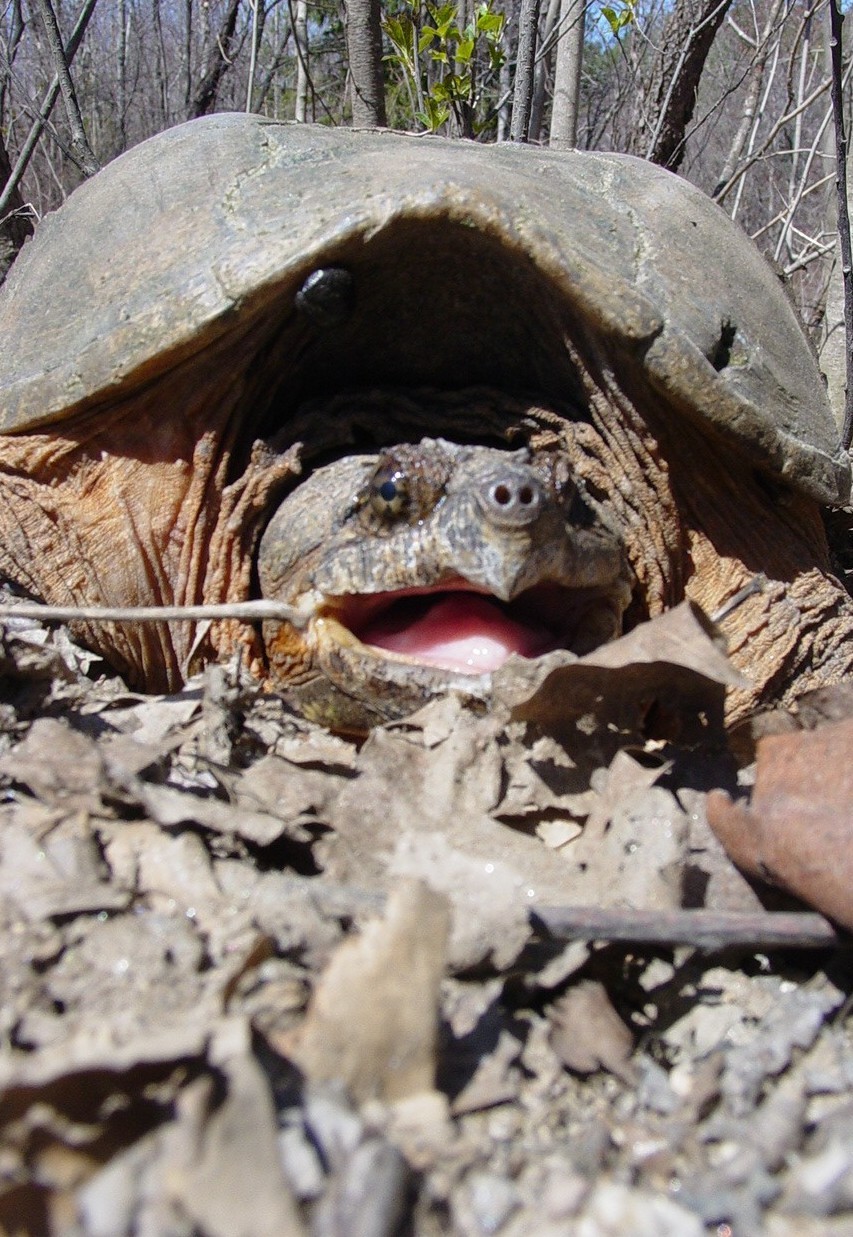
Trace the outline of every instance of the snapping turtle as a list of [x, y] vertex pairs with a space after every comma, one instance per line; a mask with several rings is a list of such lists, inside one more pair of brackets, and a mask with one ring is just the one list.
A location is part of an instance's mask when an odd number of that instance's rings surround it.
[[354, 729], [404, 713], [447, 685], [488, 696], [489, 672], [512, 651], [530, 657], [557, 646], [581, 652], [688, 596], [716, 612], [760, 572], [768, 584], [720, 620], [734, 661], [754, 685], [731, 696], [730, 716], [838, 677], [853, 665], [853, 603], [830, 572], [819, 507], [847, 499], [850, 477], [811, 351], [776, 277], [745, 238], [699, 191], [654, 166], [620, 155], [567, 153], [278, 124], [255, 117], [222, 115], [188, 123], [141, 144], [77, 190], [22, 253], [0, 297], [0, 572], [38, 598], [57, 603], [139, 604], [239, 600], [259, 593], [293, 602], [301, 624], [216, 622], [200, 640], [189, 624], [79, 624], [79, 634], [136, 685], [159, 691], [179, 685], [193, 657], [223, 657], [241, 645], [252, 669], [324, 721]]

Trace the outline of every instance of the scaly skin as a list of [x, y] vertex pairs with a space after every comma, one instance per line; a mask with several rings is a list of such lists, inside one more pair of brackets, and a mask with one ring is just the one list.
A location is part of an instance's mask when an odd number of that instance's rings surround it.
[[[583, 371], [587, 412], [583, 419], [494, 392], [367, 392], [308, 408], [273, 440], [247, 448], [237, 399], [216, 369], [203, 382], [195, 365], [169, 375], [168, 398], [183, 408], [182, 418], [164, 415], [164, 396], [156, 386], [107, 411], [94, 409], [62, 424], [60, 431], [7, 436], [0, 462], [0, 572], [49, 604], [133, 604], [243, 600], [252, 594], [258, 568], [265, 593], [293, 601], [309, 593], [337, 595], [369, 589], [426, 588], [463, 573], [460, 561], [442, 557], [437, 534], [451, 491], [474, 493], [478, 463], [523, 461], [544, 488], [546, 514], [532, 541], [492, 536], [492, 554], [504, 582], [483, 577], [476, 587], [513, 596], [519, 565], [537, 564], [517, 588], [562, 572], [560, 544], [581, 548], [592, 573], [566, 581], [581, 609], [596, 588], [588, 641], [593, 644], [691, 597], [713, 615], [761, 572], [768, 583], [720, 620], [734, 664], [753, 684], [729, 696], [730, 722], [853, 672], [853, 601], [830, 572], [818, 504], [757, 475], [739, 456], [665, 409], [637, 409], [606, 368]], [[343, 633], [335, 605], [304, 634], [284, 625], [213, 624], [200, 645], [191, 623], [82, 626], [77, 633], [139, 688], [172, 691], [185, 679], [192, 649], [199, 661], [225, 657], [242, 647], [245, 664], [277, 689], [293, 688], [298, 708], [339, 728], [358, 729], [414, 709], [453, 676], [365, 650]], [[411, 503], [401, 517], [378, 516], [368, 497], [385, 442], [418, 443], [426, 429], [522, 446], [523, 457], [506, 448], [461, 448], [444, 440], [396, 449], [394, 458], [412, 482]], [[348, 439], [363, 438], [372, 427], [379, 442], [374, 453], [357, 455]], [[317, 455], [330, 457], [337, 442], [338, 462], [298, 483]], [[468, 502], [468, 523], [456, 521], [476, 541], [485, 527]], [[483, 686], [471, 676], [455, 676], [458, 685], [476, 696]]]
[[[558, 622], [554, 643], [582, 654], [619, 634], [630, 591], [620, 538], [585, 499], [555, 453], [500, 450], [424, 438], [418, 445], [401, 445], [376, 455], [348, 456], [317, 471], [282, 503], [264, 535], [258, 556], [262, 593], [299, 607], [312, 617], [303, 637], [288, 625], [267, 624], [266, 636], [271, 675], [310, 716], [339, 728], [363, 730], [375, 722], [403, 717], [449, 686], [475, 697], [489, 697], [483, 675], [456, 673], [419, 663], [418, 658], [366, 648], [351, 632], [371, 596], [386, 604], [388, 594], [477, 592], [522, 607], [525, 621]], [[530, 590], [549, 589], [541, 604]]]

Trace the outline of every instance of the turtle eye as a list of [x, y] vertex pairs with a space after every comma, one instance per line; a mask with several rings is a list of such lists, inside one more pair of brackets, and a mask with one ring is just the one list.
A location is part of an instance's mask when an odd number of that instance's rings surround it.
[[378, 469], [370, 483], [370, 504], [375, 513], [385, 519], [394, 519], [404, 511], [409, 501], [409, 491], [406, 478], [401, 470], [386, 465]]

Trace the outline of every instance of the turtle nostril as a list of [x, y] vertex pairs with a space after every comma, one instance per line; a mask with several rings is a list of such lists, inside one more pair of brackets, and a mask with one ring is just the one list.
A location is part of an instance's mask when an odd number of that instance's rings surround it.
[[541, 488], [536, 481], [525, 475], [504, 475], [500, 480], [492, 479], [480, 490], [480, 502], [487, 517], [500, 525], [521, 527], [534, 523], [540, 514], [543, 497]]

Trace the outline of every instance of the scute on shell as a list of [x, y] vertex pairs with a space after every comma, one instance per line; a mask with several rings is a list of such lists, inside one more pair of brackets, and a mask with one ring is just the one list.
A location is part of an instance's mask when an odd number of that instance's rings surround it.
[[[575, 373], [564, 341], [569, 338], [603, 364], [614, 364], [659, 403], [735, 443], [754, 463], [822, 502], [842, 502], [849, 494], [850, 472], [809, 343], [776, 276], [736, 225], [700, 192], [677, 177], [629, 156], [541, 150], [282, 124], [234, 113], [189, 122], [136, 146], [78, 189], [24, 250], [0, 294], [0, 431], [10, 433], [55, 424], [78, 409], [107, 405], [196, 354], [214, 366], [217, 341], [245, 330], [247, 374], [268, 356], [302, 355], [302, 368], [288, 371], [288, 400], [323, 394], [323, 382], [457, 386], [481, 382], [572, 401]], [[295, 294], [311, 271], [333, 264], [353, 271], [356, 301], [350, 323], [323, 333], [304, 321], [294, 307]]]

